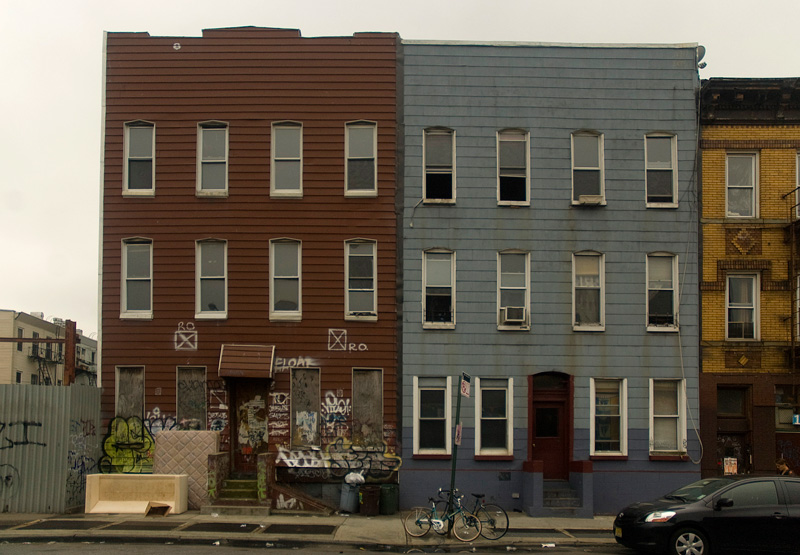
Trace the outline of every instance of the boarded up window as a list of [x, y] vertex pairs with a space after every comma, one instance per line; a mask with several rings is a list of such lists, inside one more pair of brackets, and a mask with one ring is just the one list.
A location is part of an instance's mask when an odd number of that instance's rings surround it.
[[178, 427], [183, 430], [204, 430], [206, 421], [206, 384], [205, 367], [178, 367], [177, 372], [177, 400], [176, 398]]
[[352, 442], [357, 445], [379, 445], [383, 438], [383, 415], [382, 396], [383, 390], [382, 373], [381, 369], [353, 369], [353, 421]]
[[292, 370], [291, 395], [291, 414], [292, 446], [319, 446], [319, 431], [320, 409], [321, 404], [320, 395], [319, 369], [313, 368], [296, 368]]
[[134, 416], [142, 418], [144, 414], [144, 367], [121, 367], [117, 369], [117, 392], [116, 415], [120, 417], [126, 418]]

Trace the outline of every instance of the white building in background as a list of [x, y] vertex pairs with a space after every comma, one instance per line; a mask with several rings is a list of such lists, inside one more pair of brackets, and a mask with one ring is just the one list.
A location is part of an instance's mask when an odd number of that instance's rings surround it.
[[[55, 318], [51, 321], [45, 320], [43, 313], [34, 312], [30, 314], [0, 308], [0, 384], [62, 385], [64, 381], [65, 357], [65, 343], [47, 342], [48, 339], [65, 339], [65, 325], [63, 319]], [[85, 336], [78, 330], [79, 341], [75, 354], [76, 384], [96, 385], [96, 361], [97, 341]], [[27, 341], [12, 341], [16, 338], [29, 340]], [[40, 338], [41, 342], [31, 341]]]

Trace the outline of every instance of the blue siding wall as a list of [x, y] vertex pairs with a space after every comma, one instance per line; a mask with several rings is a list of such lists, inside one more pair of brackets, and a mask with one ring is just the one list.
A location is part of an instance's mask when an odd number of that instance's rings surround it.
[[[691, 462], [649, 460], [649, 384], [651, 378], [685, 378], [689, 409], [696, 422], [698, 381], [697, 184], [694, 170], [697, 146], [696, 91], [698, 84], [694, 45], [654, 46], [478, 45], [406, 41], [403, 46], [404, 60], [403, 104], [405, 137], [403, 240], [403, 454], [401, 506], [419, 504], [438, 487], [448, 485], [450, 462], [413, 459], [413, 376], [493, 376], [514, 378], [514, 461], [479, 461], [474, 459], [475, 399], [462, 402], [463, 442], [458, 454], [459, 486], [465, 490], [472, 482], [507, 507], [520, 507], [511, 494], [520, 492], [522, 465], [528, 455], [528, 375], [557, 371], [574, 377], [573, 460], [589, 460], [590, 378], [599, 377], [627, 378], [628, 460], [594, 462], [595, 512], [610, 512], [641, 494], [656, 493], [699, 477], [699, 466]], [[422, 329], [422, 252], [435, 246], [456, 252], [456, 327], [451, 330]], [[664, 251], [679, 256], [680, 333], [646, 332], [646, 254]], [[530, 330], [501, 332], [497, 325], [497, 253], [508, 248], [530, 252]], [[572, 253], [586, 250], [605, 255], [605, 331], [599, 332], [572, 331]], [[530, 132], [530, 207], [497, 206], [496, 132], [509, 127]], [[454, 205], [421, 204], [423, 175], [423, 129], [438, 126], [455, 130], [457, 199]], [[604, 134], [605, 206], [587, 207], [571, 206], [571, 132], [590, 129]], [[677, 135], [678, 208], [646, 208], [644, 135], [655, 131]], [[635, 491], [618, 487], [632, 473], [646, 473], [647, 482]], [[688, 454], [699, 461], [697, 438], [687, 417]]]

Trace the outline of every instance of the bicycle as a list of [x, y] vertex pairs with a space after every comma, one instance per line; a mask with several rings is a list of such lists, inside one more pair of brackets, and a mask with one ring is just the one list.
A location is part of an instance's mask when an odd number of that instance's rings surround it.
[[[491, 540], [496, 540], [501, 538], [507, 533], [509, 524], [509, 519], [505, 510], [497, 504], [490, 503], [488, 504], [484, 502], [485, 494], [479, 494], [474, 493], [470, 494], [475, 498], [475, 503], [471, 512], [481, 521], [481, 530], [480, 535], [485, 538]], [[436, 503], [446, 509], [447, 499], [441, 499]], [[449, 494], [449, 490], [444, 490], [440, 489], [439, 496], [441, 497], [445, 494]], [[454, 493], [458, 495], [459, 491], [456, 489]]]
[[[446, 509], [440, 518], [436, 498], [428, 497], [432, 508], [422, 507], [413, 508], [404, 520], [404, 526], [407, 533], [414, 537], [421, 537], [428, 533], [432, 527], [438, 535], [447, 533], [446, 522], [457, 539], [464, 542], [474, 541], [481, 534], [481, 521], [473, 514], [463, 508], [460, 501], [463, 496], [455, 497], [455, 508], [451, 511]], [[440, 488], [440, 496], [442, 491]]]

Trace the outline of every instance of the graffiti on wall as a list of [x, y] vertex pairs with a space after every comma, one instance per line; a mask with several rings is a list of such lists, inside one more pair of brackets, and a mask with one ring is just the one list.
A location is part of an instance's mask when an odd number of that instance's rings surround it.
[[230, 443], [229, 414], [228, 392], [223, 381], [216, 381], [208, 383], [208, 400], [207, 423], [208, 430], [219, 432], [221, 451], [228, 451]]
[[238, 408], [238, 443], [243, 454], [248, 454], [253, 452], [266, 442], [267, 434], [267, 419], [266, 400], [262, 399], [260, 395], [256, 395], [254, 398], [240, 404]]
[[300, 357], [288, 358], [276, 357], [273, 364], [273, 373], [288, 373], [291, 369], [298, 368], [309, 368], [318, 367], [319, 365], [318, 361], [314, 358], [303, 356], [298, 356]]
[[269, 392], [268, 423], [268, 432], [270, 443], [281, 443], [286, 442], [289, 438], [289, 414], [290, 407], [289, 398], [289, 394], [285, 392]]
[[327, 479], [332, 478], [342, 478], [351, 472], [358, 472], [373, 479], [386, 479], [402, 467], [402, 458], [391, 451], [386, 442], [376, 446], [356, 446], [344, 437], [339, 437], [322, 449], [289, 449], [282, 446], [278, 446], [277, 464], [288, 468], [290, 474], [298, 477]]
[[69, 443], [67, 466], [66, 491], [66, 502], [68, 507], [80, 506], [85, 500], [86, 476], [94, 471], [97, 466], [94, 450], [97, 444], [97, 431], [95, 421], [91, 419], [70, 420]]
[[147, 411], [144, 423], [148, 430], [152, 435], [156, 435], [161, 431], [178, 429], [178, 425], [174, 416], [162, 412], [159, 407], [155, 407], [151, 411]]
[[174, 334], [174, 346], [176, 351], [197, 351], [198, 345], [198, 333], [193, 322], [178, 322], [178, 328]]
[[368, 346], [364, 343], [348, 342], [348, 334], [347, 330], [339, 329], [328, 329], [328, 351], [335, 351], [360, 352], [368, 351]]
[[31, 445], [40, 446], [46, 446], [47, 444], [36, 440], [36, 429], [43, 427], [41, 422], [19, 420], [19, 421], [4, 422], [0, 421], [0, 450], [12, 449], [19, 446]]
[[[16, 496], [19, 488], [20, 480], [19, 470], [14, 466], [10, 464], [0, 464], [0, 501], [9, 501]], [[4, 508], [5, 506], [4, 502], [0, 509]]]
[[135, 417], [115, 417], [109, 424], [108, 432], [103, 441], [103, 455], [97, 465], [102, 473], [152, 473], [153, 466], [154, 440], [151, 434], [141, 418]]
[[331, 391], [327, 391], [321, 404], [321, 416], [323, 427], [323, 441], [341, 436], [348, 436], [350, 428], [348, 423], [352, 413], [351, 399], [343, 397], [341, 390], [337, 392]]

